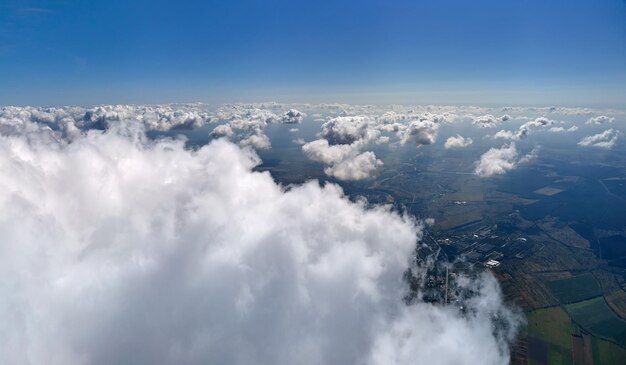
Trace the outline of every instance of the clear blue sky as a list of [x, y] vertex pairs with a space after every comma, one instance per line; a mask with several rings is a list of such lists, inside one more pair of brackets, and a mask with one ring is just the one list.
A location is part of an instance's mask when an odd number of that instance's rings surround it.
[[187, 1], [77, 0], [34, 1], [2, 0], [0, 4], [0, 105], [15, 104], [39, 105], [200, 101], [215, 103], [229, 101], [312, 101], [427, 103], [441, 104], [622, 106], [626, 100], [626, 0], [467, 1], [463, 0], [310, 1], [282, 0]]

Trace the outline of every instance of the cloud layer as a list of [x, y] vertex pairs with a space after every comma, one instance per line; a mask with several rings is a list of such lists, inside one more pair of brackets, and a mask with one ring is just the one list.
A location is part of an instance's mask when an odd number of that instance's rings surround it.
[[[184, 141], [171, 139], [149, 140], [141, 123], [114, 122], [105, 131], [93, 130], [76, 133], [69, 142], [61, 132], [25, 124], [26, 133], [0, 134], [0, 234], [3, 238], [0, 248], [0, 355], [3, 363], [90, 364], [390, 364], [428, 363], [433, 364], [503, 364], [508, 362], [508, 344], [515, 332], [516, 317], [504, 306], [495, 278], [486, 274], [459, 284], [471, 287], [477, 295], [466, 303], [468, 310], [422, 303], [406, 307], [401, 299], [406, 289], [401, 278], [422, 231], [419, 222], [391, 211], [389, 207], [368, 207], [362, 202], [350, 202], [337, 185], [312, 182], [287, 189], [276, 184], [269, 174], [251, 171], [260, 162], [256, 155], [222, 139], [195, 150], [184, 149]], [[508, 323], [507, 331], [494, 331], [497, 323]]]

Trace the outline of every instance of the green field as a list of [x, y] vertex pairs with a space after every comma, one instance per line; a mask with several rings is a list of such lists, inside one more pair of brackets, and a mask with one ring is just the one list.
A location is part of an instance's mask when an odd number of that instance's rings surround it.
[[[570, 315], [588, 332], [596, 336], [603, 337], [615, 342], [620, 333], [619, 326], [622, 325], [622, 331], [626, 329], [626, 323], [614, 315], [601, 297], [566, 306], [567, 312], [560, 307], [555, 307], [536, 310], [527, 314], [527, 335], [534, 340], [529, 341], [529, 358], [528, 362], [530, 365], [546, 363], [552, 365], [573, 363], [572, 342], [572, 334], [579, 336], [581, 335], [579, 327], [571, 322]], [[618, 365], [626, 364], [626, 349], [606, 340], [596, 337], [592, 337], [591, 344], [591, 351], [595, 365]], [[626, 335], [625, 331], [622, 335]]]
[[573, 303], [599, 296], [602, 292], [601, 288], [597, 281], [592, 274], [588, 273], [585, 274], [566, 279], [550, 281], [546, 283], [550, 290], [557, 298], [561, 304]]
[[[572, 364], [572, 349], [571, 333], [573, 329], [569, 315], [561, 307], [554, 307], [534, 311], [527, 314], [527, 327], [528, 335], [538, 340], [529, 342], [531, 352], [539, 353], [538, 357], [544, 357], [548, 364], [554, 365], [567, 364]], [[539, 364], [543, 362], [536, 359], [530, 359], [529, 364]], [[536, 342], [541, 341], [542, 343]]]
[[587, 300], [577, 303], [567, 305], [566, 309], [569, 313], [574, 321], [587, 331], [595, 336], [609, 340], [618, 344], [626, 348], [626, 322], [615, 315], [615, 314], [607, 305], [603, 297], [598, 297], [593, 299]]
[[592, 342], [594, 365], [603, 365], [622, 364], [626, 364], [626, 349], [618, 346], [610, 342], [596, 338], [592, 338]]
[[571, 349], [571, 339], [572, 327], [569, 315], [561, 307], [554, 307], [533, 311], [527, 315], [527, 320], [528, 326], [527, 328], [528, 334], [541, 339], [554, 345], [567, 349]]

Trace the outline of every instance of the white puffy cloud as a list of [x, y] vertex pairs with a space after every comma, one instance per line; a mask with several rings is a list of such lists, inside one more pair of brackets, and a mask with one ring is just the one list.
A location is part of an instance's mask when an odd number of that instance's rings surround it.
[[344, 116], [331, 119], [322, 125], [320, 135], [331, 144], [350, 144], [357, 141], [369, 141], [378, 137], [380, 133], [375, 127], [375, 121], [365, 116], [355, 116], [347, 117]]
[[613, 148], [616, 144], [622, 132], [612, 129], [612, 128], [600, 133], [593, 135], [587, 136], [582, 139], [578, 142], [578, 145], [585, 146], [589, 146], [607, 149]]
[[473, 141], [470, 137], [466, 138], [460, 135], [455, 135], [457, 136], [452, 136], [447, 139], [444, 145], [444, 148], [448, 149], [461, 148], [467, 147], [473, 143]]
[[515, 169], [520, 163], [526, 163], [537, 156], [538, 150], [535, 149], [530, 153], [519, 158], [515, 143], [513, 141], [512, 143], [503, 145], [501, 148], [491, 148], [481, 156], [479, 161], [476, 162], [474, 173], [479, 176], [487, 177], [506, 173], [507, 171]]
[[[493, 293], [499, 291], [497, 282], [490, 275], [482, 275], [479, 285], [475, 282], [468, 285], [473, 291], [481, 293], [478, 297], [471, 299], [468, 308], [482, 308], [466, 319], [450, 311], [441, 311], [430, 306], [419, 304], [420, 310], [410, 307], [406, 308], [397, 320], [386, 324], [385, 330], [381, 330], [372, 352], [372, 361], [368, 363], [377, 365], [396, 364], [506, 364], [510, 363], [502, 354], [500, 349], [504, 347], [505, 341], [497, 341], [501, 344], [496, 346], [486, 343], [484, 347], [480, 346], [475, 347], [468, 343], [477, 339], [489, 337], [489, 333], [500, 333], [495, 337], [508, 338], [513, 335], [516, 329], [506, 326], [502, 327], [494, 326], [489, 329], [484, 326], [484, 322], [489, 322], [494, 320], [509, 324], [513, 321], [511, 314], [502, 310], [498, 297], [487, 293]], [[433, 327], [428, 328], [420, 325], [425, 322], [434, 323]], [[423, 343], [425, 347], [417, 347], [413, 345], [415, 341]], [[460, 342], [455, 342], [461, 338], [466, 338]], [[455, 347], [456, 351], [451, 352], [451, 348]]]
[[377, 144], [381, 144], [388, 143], [390, 141], [390, 137], [388, 136], [381, 136], [377, 138], [375, 142]]
[[207, 123], [211, 122], [212, 118], [211, 114], [205, 110], [204, 104], [167, 104], [154, 106], [148, 105], [104, 105], [85, 110], [82, 118], [85, 123], [93, 123], [98, 124], [104, 127], [111, 122], [126, 121], [131, 120], [143, 123], [147, 129], [164, 131], [175, 128], [182, 129], [190, 129], [199, 127]]
[[326, 139], [319, 139], [302, 145], [302, 150], [309, 159], [321, 162], [328, 165], [324, 170], [327, 175], [336, 177], [341, 180], [361, 180], [371, 177], [378, 167], [382, 166], [382, 161], [378, 160], [373, 152], [360, 152], [361, 145], [358, 141], [352, 144], [344, 144], [330, 145]]
[[377, 143], [386, 143], [390, 140], [388, 136], [382, 136], [375, 119], [365, 116], [341, 116], [332, 118], [321, 126], [320, 139], [304, 144], [302, 150], [309, 159], [321, 162], [327, 165], [324, 170], [327, 175], [332, 176], [340, 180], [361, 180], [370, 178], [383, 163], [376, 156], [372, 151], [360, 152], [367, 144], [373, 141]]
[[481, 176], [491, 176], [499, 174], [503, 174], [507, 171], [515, 168], [517, 163], [517, 151], [514, 143], [502, 146], [501, 148], [492, 148], [482, 155], [475, 168], [475, 174]]
[[271, 143], [269, 139], [265, 134], [258, 130], [255, 134], [252, 134], [244, 138], [239, 141], [239, 145], [243, 147], [250, 147], [256, 149], [267, 149], [271, 148]]
[[[287, 188], [277, 185], [269, 174], [251, 171], [260, 159], [251, 151], [220, 139], [193, 151], [185, 149], [184, 141], [172, 139], [149, 140], [138, 123], [115, 123], [107, 130], [78, 133], [71, 143], [49, 131], [30, 127], [33, 133], [0, 135], [0, 271], [0, 351], [4, 363], [16, 364], [256, 364], [408, 364], [416, 362], [434, 364], [503, 364], [508, 362], [508, 345], [518, 321], [502, 303], [502, 297], [494, 277], [487, 274], [460, 284], [473, 288], [477, 296], [467, 301], [465, 313], [454, 307], [419, 303], [408, 307], [400, 300], [406, 289], [401, 279], [422, 229], [413, 219], [392, 212], [389, 207], [367, 207], [365, 202], [350, 202], [337, 185], [313, 182]], [[496, 331], [503, 322], [508, 331]]]
[[199, 127], [213, 120], [212, 114], [207, 110], [207, 106], [203, 104], [166, 104], [162, 105], [103, 105], [91, 108], [73, 107], [52, 108], [22, 107], [1, 107], [0, 112], [0, 120], [11, 121], [22, 124], [26, 122], [45, 124], [57, 124], [62, 129], [68, 126], [86, 129], [91, 128], [106, 129], [109, 123], [132, 120], [142, 123], [146, 129], [164, 131], [172, 129], [190, 129]]
[[556, 127], [552, 127], [548, 130], [551, 132], [555, 133], [570, 132], [574, 132], [578, 130], [578, 127], [574, 125], [568, 128], [565, 128], [561, 126]]
[[429, 120], [416, 120], [409, 123], [406, 129], [399, 132], [400, 140], [401, 144], [411, 143], [417, 146], [435, 144], [439, 127], [439, 123]]
[[501, 130], [492, 136], [495, 139], [502, 139], [516, 141], [525, 138], [529, 133], [531, 129], [536, 128], [544, 128], [555, 124], [556, 122], [547, 118], [543, 117], [539, 117], [521, 125], [516, 131]]
[[494, 139], [514, 140], [518, 140], [522, 138], [526, 135], [522, 133], [527, 133], [527, 130], [523, 130], [521, 133], [520, 130], [513, 131], [507, 130], [501, 130], [496, 133], [493, 136]]
[[224, 125], [219, 125], [214, 128], [210, 134], [211, 136], [216, 137], [222, 137], [226, 136], [227, 137], [231, 137], [233, 136], [233, 132], [232, 128], [228, 125], [226, 124], [222, 124]]
[[533, 127], [537, 127], [538, 128], [550, 126], [556, 123], [555, 121], [544, 117], [538, 117], [531, 121], [525, 123], [519, 128], [522, 129], [529, 129]]
[[327, 175], [336, 177], [341, 180], [363, 180], [371, 177], [378, 167], [383, 165], [382, 161], [378, 160], [374, 152], [366, 151], [340, 161], [325, 168], [324, 170]]
[[233, 130], [250, 131], [259, 131], [264, 129], [268, 124], [265, 119], [261, 118], [250, 118], [252, 119], [237, 118], [229, 121], [227, 125], [229, 125]]
[[305, 154], [309, 159], [327, 164], [334, 164], [349, 157], [350, 156], [355, 154], [355, 152], [359, 150], [354, 146], [346, 144], [334, 145], [330, 145], [328, 141], [324, 139], [319, 139], [305, 144], [302, 149]]
[[288, 111], [283, 114], [281, 121], [284, 123], [291, 124], [300, 123], [306, 116], [306, 114], [299, 111], [295, 109], [289, 109]]
[[492, 128], [496, 127], [499, 123], [510, 120], [512, 118], [507, 114], [506, 114], [499, 118], [495, 117], [490, 114], [474, 117], [473, 118], [472, 123], [476, 126], [480, 128]]
[[613, 123], [613, 122], [615, 118], [613, 117], [609, 117], [604, 115], [600, 115], [598, 116], [592, 117], [587, 120], [586, 124], [600, 124]]
[[[217, 118], [226, 121], [224, 125], [231, 129], [232, 133], [230, 135], [234, 140], [238, 140], [239, 145], [257, 149], [267, 149], [271, 148], [271, 143], [268, 136], [263, 132], [269, 123], [298, 123], [304, 118], [305, 114], [293, 109], [289, 109], [280, 116], [276, 109], [283, 106], [274, 103], [262, 104], [227, 104], [220, 107], [216, 112]], [[214, 132], [220, 132], [217, 126]], [[227, 131], [225, 126], [223, 132]]]
[[222, 120], [229, 121], [240, 121], [249, 122], [259, 126], [264, 126], [269, 123], [279, 122], [282, 118], [271, 109], [272, 106], [252, 104], [253, 105], [241, 104], [225, 104], [218, 108], [216, 112], [216, 117]]

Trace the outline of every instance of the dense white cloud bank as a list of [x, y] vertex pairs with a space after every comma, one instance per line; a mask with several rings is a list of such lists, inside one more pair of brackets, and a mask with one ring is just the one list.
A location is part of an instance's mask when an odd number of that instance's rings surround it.
[[[478, 295], [466, 302], [465, 315], [454, 306], [438, 306], [422, 303], [406, 307], [401, 300], [406, 288], [401, 278], [421, 233], [421, 226], [411, 218], [394, 213], [387, 207], [368, 208], [364, 202], [350, 202], [336, 185], [311, 182], [287, 189], [276, 184], [268, 173], [252, 172], [259, 158], [252, 152], [220, 139], [196, 150], [185, 150], [183, 140], [148, 140], [140, 123], [112, 123], [106, 131], [77, 132], [69, 143], [60, 133], [26, 124], [27, 133], [0, 134], [0, 320], [0, 362], [10, 364], [381, 364], [507, 364], [509, 346], [517, 321], [504, 305], [495, 279], [487, 274], [461, 284], [473, 288]], [[503, 322], [507, 330], [497, 330]]]
[[32, 122], [37, 123], [57, 123], [62, 128], [68, 125], [72, 127], [105, 129], [109, 123], [127, 120], [132, 120], [142, 123], [147, 129], [163, 131], [173, 129], [187, 129], [196, 128], [212, 121], [213, 117], [206, 104], [174, 104], [152, 105], [102, 105], [91, 108], [73, 107], [53, 107], [47, 108], [25, 107], [1, 107], [0, 112], [0, 118], [5, 121], [12, 120], [16, 123]]
[[240, 103], [211, 106], [203, 103], [189, 103], [146, 105], [102, 105], [91, 107], [0, 107], [0, 127], [6, 130], [22, 131], [26, 121], [44, 124], [62, 131], [67, 138], [78, 132], [93, 128], [106, 129], [109, 124], [128, 120], [139, 121], [150, 131], [167, 131], [199, 128], [211, 123], [227, 126], [215, 128], [211, 135], [216, 138], [226, 136], [239, 145], [262, 149], [271, 147], [271, 142], [265, 134], [267, 126], [271, 124], [294, 124], [303, 122], [309, 114], [311, 122], [315, 121], [328, 123], [320, 136], [333, 144], [349, 144], [357, 140], [373, 141], [377, 143], [400, 143], [420, 146], [435, 143], [439, 126], [449, 123], [471, 123], [480, 129], [493, 128], [507, 122], [512, 125], [520, 121], [526, 122], [516, 129], [504, 129], [489, 136], [493, 138], [514, 141], [526, 138], [532, 129], [544, 128], [551, 132], [572, 132], [575, 128], [565, 128], [554, 124], [565, 124], [554, 120], [567, 120], [585, 127], [584, 123], [592, 125], [611, 123], [626, 118], [625, 110], [549, 107], [512, 107], [494, 108], [470, 106], [443, 106], [316, 104], [286, 104], [268, 102], [264, 103]]
[[613, 148], [616, 144], [622, 132], [612, 129], [612, 128], [600, 133], [593, 135], [587, 136], [582, 139], [578, 142], [579, 145], [589, 147], [587, 146], [609, 149]]
[[476, 175], [486, 177], [503, 174], [510, 170], [516, 169], [518, 165], [529, 161], [537, 156], [538, 149], [533, 149], [530, 153], [518, 158], [518, 152], [515, 144], [513, 141], [512, 143], [503, 145], [501, 148], [492, 148], [485, 152], [476, 163], [474, 172]]

